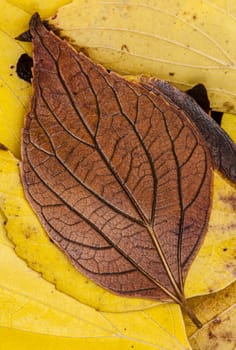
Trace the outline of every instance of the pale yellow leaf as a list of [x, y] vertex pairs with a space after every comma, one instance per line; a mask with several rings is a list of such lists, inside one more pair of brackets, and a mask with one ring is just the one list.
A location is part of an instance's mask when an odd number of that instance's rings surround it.
[[[205, 325], [210, 322], [214, 319], [218, 317], [220, 314], [225, 312], [236, 304], [236, 281], [230, 285], [224, 289], [216, 293], [213, 293], [207, 296], [202, 296], [193, 298], [189, 300], [189, 302], [193, 310], [198, 314], [202, 321], [203, 325]], [[195, 325], [189, 320], [187, 316], [185, 316], [185, 322], [187, 329], [187, 333], [190, 338], [198, 331]]]
[[236, 346], [236, 304], [230, 308], [230, 309], [223, 313], [218, 317], [205, 326], [200, 330], [191, 338], [191, 342], [194, 350], [235, 350]]
[[236, 282], [223, 290], [210, 296], [194, 298], [190, 301], [191, 306], [198, 314], [204, 324], [203, 328], [199, 330], [186, 318], [187, 333], [189, 335], [193, 350], [233, 350], [236, 346]]
[[235, 262], [236, 246], [236, 213], [235, 209], [236, 197], [236, 191], [234, 186], [222, 178], [221, 175], [215, 172], [214, 177], [213, 204], [207, 233], [202, 246], [190, 269], [185, 285], [186, 295], [189, 297], [196, 295], [207, 294], [221, 289], [233, 282], [236, 278], [235, 270], [236, 268]]
[[102, 63], [108, 68], [123, 74], [145, 74], [152, 75], [171, 82], [184, 89], [199, 83], [204, 83], [208, 91], [213, 109], [224, 111], [236, 112], [236, 25], [235, 6], [233, 1], [209, 1], [198, 0], [180, 1], [172, 0], [167, 2], [160, 0], [105, 0], [101, 1], [93, 0], [74, 0], [71, 4], [60, 9], [56, 18], [54, 16], [51, 21], [54, 25], [61, 28], [64, 35], [70, 38], [74, 44], [86, 49], [90, 57]]

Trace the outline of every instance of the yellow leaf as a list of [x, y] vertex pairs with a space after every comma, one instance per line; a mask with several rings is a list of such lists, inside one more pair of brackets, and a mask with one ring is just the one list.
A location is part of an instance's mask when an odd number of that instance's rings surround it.
[[234, 141], [235, 143], [236, 141], [236, 119], [235, 115], [228, 114], [224, 114], [222, 120], [222, 125], [221, 125], [224, 130], [229, 134]]
[[7, 2], [17, 7], [30, 14], [30, 16], [34, 14], [35, 12], [39, 12], [41, 16], [45, 18], [49, 16], [54, 14], [57, 9], [62, 6], [71, 2], [73, 1], [71, 0], [54, 0], [50, 2], [51, 1], [45, 0], [8, 0]]
[[25, 30], [25, 26], [30, 17], [27, 13], [11, 5], [5, 0], [1, 0], [0, 5], [0, 50], [1, 54], [0, 75], [0, 126], [1, 142], [14, 152], [15, 155], [19, 157], [20, 149], [20, 133], [23, 123], [23, 117], [27, 108], [31, 91], [30, 85], [17, 77], [16, 70], [16, 64], [19, 57], [25, 52], [30, 53], [31, 49], [29, 44], [24, 44], [17, 41], [14, 38]]
[[51, 22], [62, 29], [62, 33], [71, 39], [77, 45], [86, 49], [90, 57], [102, 63], [107, 67], [123, 74], [148, 74], [169, 81], [183, 88], [187, 88], [201, 82], [205, 84], [209, 93], [212, 108], [223, 111], [236, 112], [236, 53], [235, 49], [236, 39], [235, 7], [233, 1], [208, 1], [196, 0], [180, 1], [144, 0], [114, 1], [106, 0], [99, 2], [95, 0], [74, 0], [71, 4], [60, 9], [56, 18], [54, 17]]
[[[233, 306], [236, 302], [236, 281], [226, 288], [216, 293], [213, 293], [207, 296], [203, 296], [192, 298], [189, 302], [191, 306], [195, 311], [201, 318], [203, 325], [208, 323], [222, 313], [225, 312]], [[198, 330], [194, 324], [185, 316], [185, 321], [187, 328], [187, 333], [189, 337], [193, 336]]]
[[193, 298], [190, 302], [192, 308], [200, 317], [204, 325], [202, 329], [198, 330], [196, 328], [187, 318], [185, 319], [187, 328], [187, 331], [193, 350], [235, 350], [236, 342], [235, 334], [236, 336], [236, 282], [224, 289], [224, 290], [214, 294], [204, 297]]
[[31, 349], [33, 344], [34, 349], [82, 349], [117, 349], [122, 346], [126, 349], [148, 349], [183, 350], [190, 349], [185, 333], [181, 312], [177, 305], [160, 306], [147, 311], [113, 314], [99, 312], [56, 290], [54, 286], [43, 279], [38, 274], [27, 267], [24, 262], [17, 257], [11, 244], [7, 239], [4, 228], [4, 220], [2, 218], [0, 228], [0, 263], [1, 267], [0, 282], [0, 301], [1, 305], [0, 324], [0, 330], [1, 348], [12, 350], [22, 350]]
[[236, 195], [235, 186], [234, 186], [222, 178], [219, 174], [215, 172], [214, 177], [213, 202], [211, 214], [207, 233], [202, 246], [189, 271], [186, 282], [185, 287], [187, 297], [191, 297], [197, 295], [212, 293], [225, 287], [235, 280], [235, 265], [234, 261], [235, 257], [236, 237], [236, 210], [235, 212]]

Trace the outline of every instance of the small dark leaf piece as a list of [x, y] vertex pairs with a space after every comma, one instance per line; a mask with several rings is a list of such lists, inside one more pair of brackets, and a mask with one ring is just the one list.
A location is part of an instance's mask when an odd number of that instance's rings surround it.
[[150, 91], [140, 84], [130, 82], [94, 63], [82, 53], [78, 53], [64, 41], [46, 29], [37, 14], [31, 18], [30, 27], [34, 50], [33, 87], [34, 94], [31, 103], [31, 110], [26, 117], [22, 143], [22, 179], [26, 195], [50, 237], [65, 253], [76, 268], [102, 286], [120, 295], [144, 297], [162, 300], [173, 300], [185, 308], [196, 324], [201, 325], [188, 308], [184, 295], [183, 284], [189, 268], [201, 244], [206, 231], [211, 205], [212, 171], [210, 155], [198, 130], [178, 107], [162, 94]]
[[186, 93], [194, 99], [208, 115], [211, 109], [210, 106], [210, 102], [208, 98], [207, 91], [204, 85], [202, 84], [197, 84], [192, 88], [184, 92]]
[[223, 112], [215, 111], [211, 111], [211, 117], [216, 121], [218, 125], [221, 125], [222, 118], [223, 116]]
[[185, 111], [187, 115], [198, 129], [205, 141], [211, 155], [214, 167], [220, 171], [225, 176], [234, 183], [236, 183], [236, 145], [226, 132], [211, 118], [206, 114], [194, 99], [176, 88], [165, 81], [153, 78], [146, 78], [141, 78], [141, 82], [148, 90], [155, 91], [156, 94], [161, 94], [165, 97], [168, 98], [183, 110]]
[[27, 54], [22, 54], [18, 60], [16, 70], [17, 73], [20, 78], [30, 83], [32, 78], [32, 73], [31, 69], [33, 66], [33, 61], [31, 57]]

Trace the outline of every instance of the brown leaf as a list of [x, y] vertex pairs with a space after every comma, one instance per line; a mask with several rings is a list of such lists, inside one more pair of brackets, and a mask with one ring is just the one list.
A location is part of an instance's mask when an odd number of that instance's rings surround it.
[[187, 308], [184, 296], [183, 285], [186, 274], [200, 246], [207, 227], [211, 202], [212, 167], [209, 153], [198, 131], [179, 108], [168, 99], [134, 82], [130, 82], [94, 63], [82, 53], [78, 53], [65, 42], [46, 29], [37, 14], [31, 18], [30, 29], [33, 38], [34, 54], [33, 86], [35, 92], [31, 102], [31, 110], [27, 116], [23, 134], [22, 157], [22, 178], [27, 197], [53, 241], [64, 251], [75, 267], [102, 286], [118, 294], [174, 301]]

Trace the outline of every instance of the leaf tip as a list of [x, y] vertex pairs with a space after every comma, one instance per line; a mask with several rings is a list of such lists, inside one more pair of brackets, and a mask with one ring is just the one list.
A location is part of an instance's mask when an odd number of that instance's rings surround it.
[[40, 16], [38, 12], [37, 12], [33, 14], [30, 20], [29, 24], [30, 30], [33, 26], [33, 28], [37, 26], [39, 24], [41, 24], [41, 20]]

